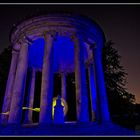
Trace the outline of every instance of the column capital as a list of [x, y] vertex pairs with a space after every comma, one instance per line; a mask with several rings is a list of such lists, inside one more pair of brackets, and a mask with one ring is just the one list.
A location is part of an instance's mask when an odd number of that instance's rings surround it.
[[26, 47], [27, 49], [30, 44], [26, 41], [24, 41], [22, 42], [21, 43], [20, 52], [21, 50], [21, 53], [23, 48], [25, 51]]
[[75, 49], [76, 48], [75, 52], [77, 50], [78, 53], [80, 51], [78, 50], [84, 47], [81, 47], [85, 45], [83, 43], [84, 41], [84, 40], [81, 35], [82, 34], [76, 33], [78, 32], [73, 32], [71, 36], [70, 35], [71, 40], [74, 44]]
[[19, 54], [19, 50], [15, 50], [13, 47], [12, 52], [12, 54], [18, 55]]
[[19, 52], [21, 47], [21, 42], [19, 41], [13, 44], [12, 45], [12, 53], [17, 52]]
[[72, 41], [77, 41], [80, 37], [79, 33], [75, 32], [73, 32], [70, 37]]
[[21, 44], [26, 43], [24, 44], [31, 45], [33, 43], [33, 39], [29, 37], [29, 36], [25, 34], [24, 37], [25, 38], [21, 41], [20, 42]]
[[58, 32], [55, 30], [50, 30], [43, 32], [43, 36], [45, 39], [46, 35], [51, 35], [51, 36], [55, 41], [57, 38]]
[[25, 38], [25, 42], [29, 45], [31, 45], [33, 43], [33, 39], [29, 37], [26, 35]]

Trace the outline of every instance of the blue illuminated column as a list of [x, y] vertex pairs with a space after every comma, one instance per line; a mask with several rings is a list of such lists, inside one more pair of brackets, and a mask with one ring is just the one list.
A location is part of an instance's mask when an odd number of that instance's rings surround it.
[[[34, 68], [32, 68], [31, 75], [30, 76], [30, 80], [28, 92], [27, 101], [26, 107], [33, 109], [31, 108], [33, 108], [34, 98], [35, 84], [35, 73], [36, 73]], [[33, 111], [29, 109], [28, 108], [25, 112], [25, 116], [24, 123], [32, 123], [32, 117]]]
[[95, 75], [94, 66], [92, 61], [88, 66], [89, 81], [90, 93], [91, 105], [92, 111], [91, 109], [92, 113], [92, 121], [98, 121], [99, 117], [98, 106], [98, 99], [96, 90]]
[[39, 123], [42, 124], [48, 123], [52, 123], [52, 106], [53, 90], [53, 44], [55, 33], [56, 32], [49, 33], [48, 31], [45, 35], [45, 43], [44, 56], [43, 63], [42, 78], [41, 93], [40, 110], [40, 114]]
[[73, 34], [72, 39], [74, 43], [75, 66], [75, 76], [76, 92], [76, 100], [77, 116], [77, 121], [80, 122], [88, 122], [89, 120], [89, 115], [88, 100], [87, 89], [86, 78], [86, 74], [84, 62], [84, 53], [83, 46], [84, 48], [83, 42], [79, 36], [75, 35], [74, 36]]
[[103, 122], [109, 122], [110, 120], [110, 116], [108, 108], [108, 103], [107, 98], [105, 85], [104, 76], [102, 65], [102, 50], [98, 47], [97, 47], [94, 45], [91, 46], [93, 52], [94, 60], [95, 68], [96, 78], [97, 92], [99, 100], [99, 105], [100, 117], [100, 121]]
[[24, 93], [25, 87], [26, 77], [28, 62], [28, 44], [25, 42], [24, 41], [21, 45], [19, 56], [17, 67], [15, 79], [13, 89], [12, 98], [9, 117], [8, 123], [11, 124], [20, 124], [22, 115], [22, 106], [24, 97]]
[[[10, 110], [11, 101], [13, 88], [13, 85], [15, 78], [16, 69], [18, 57], [19, 52], [13, 50], [12, 53], [12, 57], [10, 69], [7, 82], [5, 94], [3, 103], [2, 112], [3, 113], [9, 112]], [[8, 117], [8, 115], [1, 114], [1, 124], [7, 124], [8, 120], [9, 115]]]

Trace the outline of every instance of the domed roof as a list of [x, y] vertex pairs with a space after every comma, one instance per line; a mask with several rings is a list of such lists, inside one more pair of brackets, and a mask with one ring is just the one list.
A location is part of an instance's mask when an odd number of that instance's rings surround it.
[[34, 67], [37, 69], [42, 69], [45, 44], [46, 43], [44, 39], [44, 34], [49, 31], [53, 31], [57, 32], [57, 38], [58, 39], [53, 42], [53, 57], [54, 71], [57, 72], [73, 72], [74, 70], [75, 65], [74, 58], [74, 43], [71, 39], [71, 37], [74, 33], [78, 34], [78, 39], [80, 39], [84, 47], [84, 53], [83, 55], [85, 63], [86, 62], [94, 57], [91, 55], [91, 50], [89, 49], [90, 43], [96, 43], [96, 48], [97, 46], [100, 50], [103, 46], [105, 40], [103, 32], [96, 22], [86, 17], [78, 15], [74, 15], [66, 13], [61, 13], [50, 14], [37, 16], [30, 18], [27, 19], [22, 22], [21, 22], [15, 27], [11, 33], [11, 43], [13, 44], [13, 48], [17, 50], [18, 49], [19, 51], [20, 47], [16, 48], [15, 44], [19, 41], [22, 45], [26, 40], [27, 39], [31, 41], [32, 42], [29, 47], [29, 67]]
[[25, 35], [30, 36], [32, 39], [32, 36], [42, 36], [43, 32], [50, 30], [56, 30], [61, 34], [65, 34], [70, 36], [73, 33], [71, 32], [76, 32], [80, 34], [84, 39], [89, 40], [94, 40], [95, 43], [96, 41], [97, 46], [98, 46], [102, 47], [105, 41], [105, 37], [103, 32], [99, 25], [96, 22], [89, 18], [85, 16], [77, 15], [69, 13], [50, 13], [52, 14], [41, 15], [33, 17], [28, 18], [21, 22], [17, 24], [17, 26], [13, 28], [11, 32], [10, 39], [11, 43], [14, 44], [20, 39], [24, 38]]

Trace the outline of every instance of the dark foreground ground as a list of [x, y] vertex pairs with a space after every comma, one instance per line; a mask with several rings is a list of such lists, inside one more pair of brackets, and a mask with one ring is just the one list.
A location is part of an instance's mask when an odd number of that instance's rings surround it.
[[89, 124], [82, 124], [68, 123], [66, 124], [56, 124], [40, 126], [36, 124], [32, 125], [15, 126], [6, 126], [8, 127], [1, 126], [0, 129], [0, 136], [101, 136], [99, 135], [104, 136], [140, 136], [140, 130], [132, 130], [125, 128], [122, 127], [118, 125], [110, 123], [100, 125], [95, 123]]

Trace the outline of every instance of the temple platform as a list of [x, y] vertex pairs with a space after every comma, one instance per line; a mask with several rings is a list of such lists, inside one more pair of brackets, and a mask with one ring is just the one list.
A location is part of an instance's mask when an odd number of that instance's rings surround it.
[[136, 132], [135, 130], [127, 129], [115, 124], [110, 123], [104, 124], [90, 123], [92, 124], [81, 124], [73, 123], [74, 122], [70, 123], [60, 124], [42, 125], [35, 124], [29, 125], [25, 125], [25, 124], [21, 126], [5, 126], [7, 127], [1, 126], [0, 129], [0, 136], [133, 136], [140, 135], [140, 133]]

